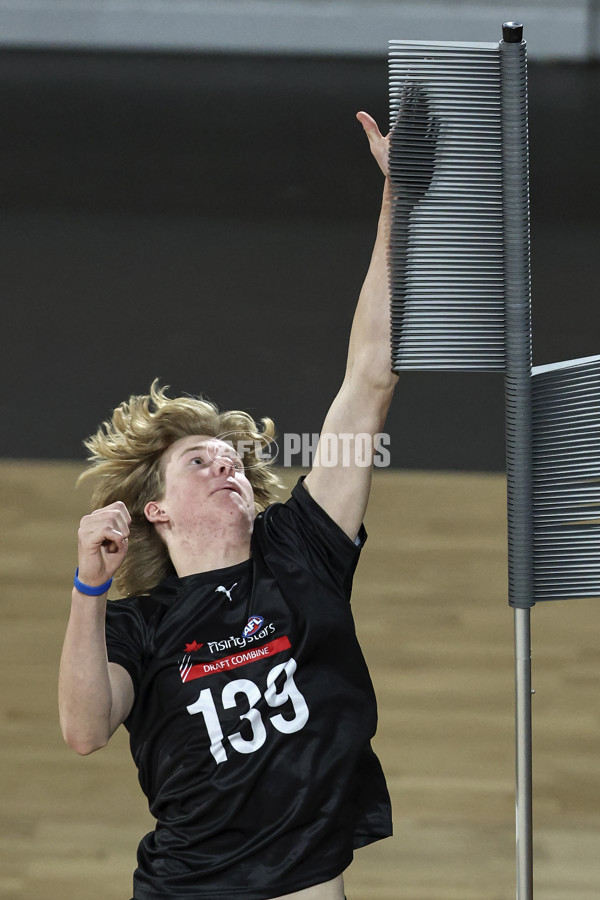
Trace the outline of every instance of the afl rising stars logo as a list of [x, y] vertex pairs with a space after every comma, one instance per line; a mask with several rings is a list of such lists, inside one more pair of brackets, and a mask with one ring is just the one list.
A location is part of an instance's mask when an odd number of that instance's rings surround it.
[[264, 623], [264, 618], [259, 615], [252, 615], [248, 620], [247, 624], [242, 632], [242, 636], [245, 638], [250, 637], [260, 630]]

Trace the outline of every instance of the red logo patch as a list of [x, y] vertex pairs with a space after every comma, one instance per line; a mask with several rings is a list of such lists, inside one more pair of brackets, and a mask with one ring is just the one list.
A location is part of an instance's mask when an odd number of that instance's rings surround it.
[[247, 650], [237, 652], [229, 656], [221, 658], [211, 662], [193, 665], [189, 662], [180, 666], [180, 673], [182, 682], [187, 682], [226, 670], [234, 669], [251, 663], [266, 657], [270, 657], [291, 648], [288, 636], [282, 636], [266, 644]]
[[198, 643], [194, 640], [192, 643], [186, 644], [185, 651], [187, 653], [191, 653], [196, 651], [200, 649], [203, 645], [202, 643]]

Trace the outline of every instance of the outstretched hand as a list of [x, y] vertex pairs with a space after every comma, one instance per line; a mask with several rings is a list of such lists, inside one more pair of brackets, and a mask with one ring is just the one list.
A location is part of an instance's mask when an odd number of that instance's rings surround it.
[[386, 177], [389, 175], [389, 149], [390, 135], [383, 137], [376, 122], [367, 112], [361, 111], [356, 114], [356, 118], [361, 123], [369, 141], [371, 151], [377, 162], [381, 170]]

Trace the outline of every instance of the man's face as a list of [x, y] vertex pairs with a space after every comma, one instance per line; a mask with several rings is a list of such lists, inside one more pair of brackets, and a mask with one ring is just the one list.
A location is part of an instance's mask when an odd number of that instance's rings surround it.
[[253, 489], [245, 474], [242, 459], [229, 444], [217, 438], [203, 435], [194, 435], [179, 439], [167, 450], [163, 458], [163, 466], [165, 490], [160, 504], [169, 517], [171, 524], [181, 531], [204, 531], [207, 526], [217, 528], [237, 523], [243, 527], [246, 522], [251, 530], [255, 514]]

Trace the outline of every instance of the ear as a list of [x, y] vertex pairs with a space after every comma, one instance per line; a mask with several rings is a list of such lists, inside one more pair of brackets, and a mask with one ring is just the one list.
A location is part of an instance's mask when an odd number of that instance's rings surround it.
[[169, 522], [169, 517], [159, 503], [155, 501], [149, 501], [144, 508], [144, 514], [148, 521], [154, 524]]

